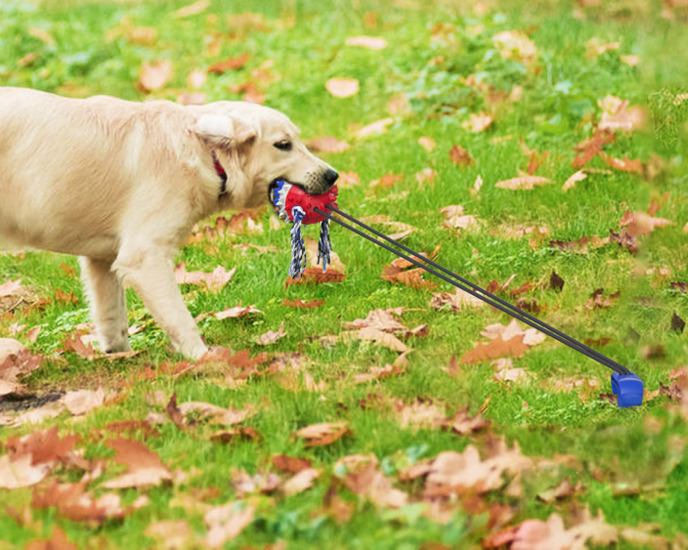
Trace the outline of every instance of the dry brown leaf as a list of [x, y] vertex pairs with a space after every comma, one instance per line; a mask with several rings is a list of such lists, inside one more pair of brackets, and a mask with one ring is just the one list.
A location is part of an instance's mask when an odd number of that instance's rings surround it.
[[[468, 435], [486, 428], [491, 424], [480, 413], [472, 417], [468, 415], [468, 407], [460, 410], [452, 417], [445, 420], [442, 425], [447, 428], [461, 435]], [[456, 362], [457, 368], [458, 366], [458, 362]]]
[[253, 521], [255, 512], [255, 506], [239, 502], [231, 502], [227, 504], [213, 508], [205, 514], [204, 520], [209, 529], [205, 539], [205, 544], [211, 548], [221, 548], [225, 542], [235, 538]]
[[462, 128], [469, 130], [475, 133], [484, 132], [494, 121], [494, 116], [482, 112], [478, 114], [471, 113], [468, 120], [462, 123]]
[[482, 300], [458, 288], [453, 294], [444, 292], [440, 293], [433, 293], [433, 297], [430, 302], [430, 306], [436, 309], [441, 309], [448, 306], [454, 312], [459, 311], [468, 307], [483, 307], [487, 304]]
[[14, 489], [31, 486], [36, 484], [43, 480], [51, 471], [51, 465], [43, 463], [34, 464], [31, 454], [26, 454], [19, 456], [14, 460], [11, 460], [9, 455], [0, 456], [0, 488], [7, 489]]
[[368, 373], [356, 375], [354, 377], [354, 382], [357, 384], [367, 383], [374, 380], [379, 380], [402, 372], [401, 366], [388, 364], [383, 367], [371, 367]]
[[300, 278], [295, 279], [290, 275], [285, 282], [285, 288], [293, 284], [307, 284], [312, 283], [316, 284], [331, 283], [337, 283], [343, 281], [345, 277], [345, 274], [335, 269], [329, 269], [324, 273], [321, 267], [307, 267]]
[[427, 136], [423, 136], [418, 139], [418, 144], [424, 149], [428, 152], [432, 152], [435, 148], [436, 144], [435, 140], [431, 137]]
[[501, 338], [506, 341], [517, 336], [523, 336], [523, 343], [529, 346], [533, 346], [541, 343], [546, 339], [546, 335], [534, 328], [530, 328], [523, 330], [516, 319], [512, 319], [508, 325], [504, 325], [497, 323], [487, 326], [481, 333], [482, 336], [491, 339]]
[[187, 81], [188, 86], [195, 89], [199, 89], [203, 87], [207, 80], [207, 76], [205, 72], [199, 69], [195, 69], [188, 74]]
[[604, 43], [601, 39], [597, 37], [593, 37], [585, 43], [586, 49], [586, 57], [589, 59], [593, 59], [609, 51], [619, 50], [621, 44], [619, 41], [608, 43]]
[[229, 272], [222, 266], [218, 265], [212, 273], [197, 271], [187, 272], [184, 261], [175, 266], [175, 277], [177, 284], [191, 284], [195, 285], [206, 286], [209, 291], [214, 292], [219, 290], [225, 286], [232, 278], [237, 268], [232, 268]]
[[579, 481], [572, 485], [568, 476], [567, 475], [559, 484], [537, 494], [537, 498], [541, 501], [550, 504], [570, 496], [584, 492], [585, 488], [580, 481]]
[[186, 520], [181, 519], [177, 520], [164, 520], [149, 524], [143, 534], [147, 537], [156, 540], [156, 548], [160, 550], [180, 550], [186, 548], [192, 547], [193, 537], [193, 530]]
[[[309, 266], [320, 269], [322, 272], [322, 262], [318, 264], [318, 241], [311, 237], [305, 237], [305, 245], [307, 257], [307, 262]], [[330, 256], [330, 261], [328, 265], [328, 272], [330, 268], [337, 272], [344, 273], [346, 272], [346, 267], [341, 260], [337, 252], [331, 251]]]
[[[371, 181], [368, 187], [375, 188], [383, 188], [387, 189], [402, 181], [404, 177], [403, 174], [399, 174], [387, 173], [382, 176], [378, 179]], [[388, 216], [370, 216], [363, 219], [369, 221], [373, 218], [388, 219]]]
[[[263, 315], [262, 311], [257, 309], [254, 305], [245, 306], [238, 305], [213, 314], [208, 314], [214, 317], [219, 320], [223, 320], [229, 318], [236, 318], [251, 314], [258, 314]], [[198, 321], [198, 317], [195, 319]], [[205, 316], [207, 314], [202, 314]]]
[[327, 90], [333, 97], [340, 98], [347, 98], [356, 95], [359, 91], [359, 82], [357, 79], [349, 78], [332, 78], [326, 82], [325, 86]]
[[674, 225], [674, 222], [670, 220], [662, 218], [655, 218], [643, 212], [633, 212], [627, 211], [619, 222], [619, 226], [627, 226], [628, 234], [632, 237], [647, 235], [651, 233], [655, 228], [668, 226], [669, 225]]
[[91, 344], [86, 344], [77, 332], [66, 337], [62, 344], [63, 351], [72, 351], [81, 357], [92, 361], [96, 355], [96, 352]]
[[613, 143], [616, 139], [615, 135], [610, 130], [600, 130], [598, 129], [592, 137], [577, 145], [574, 149], [578, 152], [572, 164], [572, 168], [581, 168], [600, 153], [603, 145]]
[[306, 447], [321, 446], [328, 445], [338, 440], [346, 434], [351, 432], [347, 422], [333, 422], [329, 423], [320, 423], [308, 426], [295, 431], [294, 436], [306, 439]]
[[402, 428], [409, 428], [416, 430], [421, 428], [432, 429], [440, 427], [446, 421], [446, 415], [444, 409], [431, 401], [425, 401], [417, 399], [408, 405], [402, 401], [397, 402], [395, 406], [395, 415]]
[[387, 132], [389, 126], [394, 122], [394, 118], [386, 118], [374, 122], [367, 125], [360, 129], [356, 132], [356, 136], [360, 139], [375, 135], [383, 134], [383, 133]]
[[171, 61], [163, 61], [151, 64], [144, 60], [139, 77], [139, 85], [142, 90], [146, 92], [154, 91], [162, 89], [172, 77], [173, 71], [173, 67]]
[[309, 460], [300, 458], [285, 456], [287, 455], [274, 455], [272, 458], [272, 463], [274, 467], [281, 471], [296, 474], [304, 470], [312, 469], [312, 464]]
[[105, 441], [106, 446], [116, 451], [116, 455], [111, 460], [127, 467], [126, 473], [104, 483], [102, 487], [114, 489], [153, 486], [172, 479], [172, 475], [158, 455], [150, 450], [142, 442], [121, 438]]
[[565, 192], [574, 187], [576, 183], [585, 179], [586, 179], [587, 175], [584, 170], [579, 170], [570, 176], [562, 186], [562, 191]]
[[300, 471], [282, 485], [282, 491], [288, 496], [292, 496], [310, 488], [313, 484], [313, 481], [319, 477], [320, 473], [319, 471], [313, 468], [308, 468]]
[[430, 168], [425, 168], [421, 171], [416, 173], [415, 178], [421, 189], [426, 183], [433, 187], [436, 178], [438, 174], [434, 169]]
[[455, 165], [460, 166], [470, 166], [475, 164], [468, 151], [462, 147], [458, 145], [454, 145], [451, 149], [449, 153], [450, 159]]
[[53, 528], [51, 538], [48, 540], [34, 540], [26, 545], [25, 550], [78, 550], [78, 546], [76, 544], [70, 543], [62, 529], [55, 525]]
[[345, 141], [340, 140], [332, 136], [324, 136], [311, 139], [306, 142], [306, 146], [314, 152], [317, 153], [340, 153], [350, 148], [350, 144]]
[[369, 461], [365, 467], [355, 472], [346, 474], [343, 481], [348, 489], [357, 494], [366, 497], [374, 504], [378, 506], [389, 506], [395, 508], [399, 508], [405, 505], [408, 500], [408, 495], [402, 491], [394, 488], [392, 482], [384, 476], [384, 474], [377, 469], [375, 462]]
[[208, 73], [213, 74], [221, 74], [229, 71], [238, 70], [244, 67], [250, 57], [250, 55], [246, 53], [240, 55], [235, 57], [231, 57], [219, 62], [215, 63], [208, 68]]
[[280, 339], [286, 336], [286, 332], [284, 330], [284, 321], [282, 321], [279, 328], [277, 332], [269, 331], [261, 335], [257, 338], [256, 343], [264, 346], [272, 344], [276, 342]]
[[384, 49], [387, 45], [387, 41], [383, 38], [379, 37], [363, 36], [357, 36], [346, 39], [346, 45], [362, 47], [368, 49], [375, 50], [379, 50]]
[[301, 309], [307, 309], [320, 307], [326, 304], [324, 300], [313, 300], [306, 302], [301, 299], [289, 300], [285, 298], [282, 303], [282, 305]]
[[195, 2], [178, 9], [174, 12], [173, 17], [178, 18], [184, 18], [202, 13], [210, 6], [210, 0], [198, 0]]
[[405, 353], [411, 350], [406, 345], [393, 335], [374, 328], [366, 327], [356, 331], [350, 331], [342, 333], [342, 337], [346, 339], [355, 339], [372, 341], [379, 345], [386, 347], [394, 351]]
[[537, 185], [543, 185], [553, 183], [553, 181], [547, 178], [539, 176], [523, 176], [501, 181], [495, 184], [495, 187], [513, 190], [532, 190]]
[[384, 266], [381, 278], [391, 283], [400, 283], [415, 289], [433, 289], [437, 286], [434, 282], [424, 279], [425, 271], [421, 268], [403, 270], [397, 267], [391, 265], [389, 266]]
[[21, 279], [15, 280], [17, 281], [8, 280], [0, 286], [0, 298], [10, 297], [16, 295], [20, 288], [22, 288]]
[[528, 65], [533, 63], [537, 58], [537, 48], [533, 41], [522, 31], [503, 31], [493, 36], [493, 43], [503, 58], [522, 62]]
[[255, 409], [250, 406], [243, 409], [230, 409], [221, 407], [213, 404], [202, 402], [186, 402], [178, 405], [180, 412], [186, 416], [193, 413], [198, 414], [216, 424], [221, 424], [227, 426], [233, 425], [239, 423], [256, 414]]
[[387, 110], [391, 115], [396, 116], [406, 116], [411, 114], [412, 110], [410, 105], [409, 100], [407, 95], [403, 93], [399, 93], [392, 96], [389, 100], [387, 106]]
[[94, 409], [103, 405], [105, 401], [105, 390], [100, 386], [96, 391], [88, 390], [69, 391], [63, 398], [65, 406], [70, 413], [75, 416], [82, 415]]
[[498, 357], [507, 356], [519, 357], [525, 353], [530, 347], [523, 342], [523, 336], [516, 336], [506, 341], [499, 337], [492, 340], [488, 343], [478, 343], [475, 348], [466, 352], [461, 359], [462, 364], [472, 364], [485, 362]]
[[340, 189], [346, 189], [354, 187], [360, 184], [360, 177], [358, 173], [351, 171], [347, 172], [340, 172], [339, 179], [337, 180], [337, 184]]
[[613, 96], [609, 95], [597, 103], [603, 111], [598, 128], [602, 130], [631, 132], [643, 127], [647, 118], [646, 112], [642, 108], [635, 106], [629, 109], [629, 101]]
[[635, 172], [641, 174], [643, 170], [642, 162], [638, 159], [632, 160], [627, 157], [620, 159], [612, 157], [600, 152], [599, 155], [602, 160], [609, 166], [620, 171]]

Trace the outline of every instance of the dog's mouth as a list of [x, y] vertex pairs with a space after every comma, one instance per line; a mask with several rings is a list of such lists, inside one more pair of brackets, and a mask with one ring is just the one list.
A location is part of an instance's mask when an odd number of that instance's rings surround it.
[[281, 188], [281, 184], [286, 183], [295, 186], [299, 188], [303, 191], [308, 194], [304, 186], [298, 183], [293, 182], [289, 181], [284, 178], [277, 178], [269, 185], [268, 190], [268, 200], [272, 207], [274, 212], [279, 216], [280, 209], [277, 204], [279, 197], [279, 189]]

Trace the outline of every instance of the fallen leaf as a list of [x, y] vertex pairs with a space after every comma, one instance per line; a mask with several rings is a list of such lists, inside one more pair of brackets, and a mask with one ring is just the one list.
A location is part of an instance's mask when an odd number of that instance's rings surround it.
[[421, 268], [417, 268], [408, 270], [404, 270], [390, 265], [391, 266], [384, 266], [381, 278], [391, 283], [400, 283], [415, 289], [434, 289], [437, 285], [433, 282], [424, 279], [425, 271]]
[[322, 446], [328, 445], [338, 440], [348, 433], [351, 433], [347, 422], [333, 422], [329, 423], [321, 423], [308, 426], [295, 431], [294, 436], [304, 439], [307, 447]]
[[454, 145], [451, 149], [449, 153], [450, 159], [455, 165], [460, 166], [471, 166], [475, 163], [467, 150], [458, 145]]
[[394, 120], [393, 118], [386, 118], [374, 122], [367, 125], [360, 129], [356, 132], [356, 136], [360, 139], [362, 139], [373, 135], [377, 135], [385, 133], [390, 125], [393, 124]]
[[593, 37], [585, 43], [586, 49], [586, 57], [589, 59], [593, 59], [600, 56], [608, 51], [613, 51], [619, 49], [621, 45], [619, 41], [608, 43], [603, 43], [601, 39], [597, 37]]
[[492, 340], [488, 343], [478, 343], [474, 349], [465, 352], [460, 361], [464, 364], [472, 364], [485, 362], [498, 357], [507, 356], [519, 357], [525, 353], [530, 347], [523, 342], [523, 336], [517, 336], [504, 341], [501, 336]]
[[146, 92], [154, 91], [162, 89], [172, 77], [173, 67], [171, 61], [163, 61], [151, 64], [144, 60], [139, 77], [139, 85], [142, 90]]
[[31, 486], [36, 484], [43, 480], [51, 471], [51, 465], [43, 463], [33, 464], [33, 460], [31, 454], [25, 454], [20, 456], [13, 460], [7, 454], [0, 457], [0, 488], [7, 489], [14, 489]]
[[579, 481], [572, 485], [568, 476], [567, 476], [557, 485], [539, 493], [537, 496], [538, 500], [550, 504], [567, 497], [579, 494], [585, 491], [585, 488], [580, 481]]
[[215, 63], [208, 68], [208, 73], [213, 74], [221, 74], [230, 71], [237, 70], [243, 68], [250, 58], [249, 54], [245, 53], [235, 57], [230, 57], [222, 61]]
[[641, 236], [650, 234], [655, 228], [668, 226], [669, 225], [674, 225], [674, 222], [670, 220], [662, 218], [655, 218], [643, 212], [633, 212], [627, 211], [619, 222], [619, 226], [626, 226], [628, 230], [628, 234], [633, 237]]
[[281, 471], [296, 474], [304, 470], [312, 469], [312, 464], [310, 460], [282, 455], [274, 455], [272, 458], [272, 463], [274, 467]]
[[290, 275], [285, 282], [285, 288], [293, 284], [307, 284], [312, 283], [316, 284], [333, 283], [337, 283], [343, 281], [345, 277], [345, 274], [334, 269], [329, 269], [324, 273], [321, 267], [307, 267], [300, 278], [295, 279]]
[[494, 116], [486, 114], [482, 112], [478, 114], [469, 113], [469, 119], [462, 123], [462, 128], [469, 130], [475, 133], [484, 132], [494, 121]]
[[635, 67], [639, 65], [640, 61], [640, 57], [636, 55], [620, 55], [620, 60], [624, 63], [632, 67]]
[[438, 174], [434, 169], [430, 168], [425, 168], [421, 171], [416, 173], [415, 177], [421, 189], [426, 183], [433, 187], [436, 178]]
[[189, 73], [187, 79], [187, 83], [189, 87], [193, 88], [198, 89], [202, 88], [205, 84], [207, 80], [207, 76], [205, 72], [199, 69], [195, 69]]
[[154, 539], [157, 542], [155, 547], [161, 550], [178, 550], [192, 546], [194, 532], [186, 520], [180, 519], [178, 520], [164, 520], [149, 524], [144, 533], [146, 537]]
[[20, 288], [22, 288], [21, 279], [15, 280], [17, 281], [8, 280], [0, 286], [0, 298], [3, 298], [16, 295]]
[[325, 86], [328, 92], [333, 96], [337, 98], [346, 98], [351, 97], [357, 94], [359, 90], [359, 82], [357, 79], [347, 78], [332, 78], [326, 82]]
[[289, 300], [285, 298], [281, 304], [285, 306], [303, 309], [307, 309], [320, 307], [326, 304], [324, 300], [313, 300], [306, 302], [301, 299]]
[[151, 451], [141, 442], [120, 438], [105, 441], [106, 446], [116, 451], [116, 455], [111, 460], [127, 467], [126, 473], [104, 483], [102, 487], [113, 489], [142, 487], [158, 485], [164, 481], [172, 481], [172, 475], [158, 455]]
[[355, 339], [372, 341], [379, 345], [386, 347], [394, 351], [405, 353], [411, 350], [406, 345], [393, 335], [374, 328], [366, 327], [356, 331], [349, 331], [342, 334], [345, 339]]
[[96, 352], [91, 344], [85, 344], [80, 335], [76, 333], [67, 336], [63, 342], [62, 347], [64, 351], [72, 351], [81, 357], [88, 360], [92, 360], [96, 357]]
[[[237, 318], [242, 317], [246, 315], [254, 315], [258, 314], [263, 315], [262, 311], [257, 309], [254, 305], [245, 306], [238, 305], [210, 315], [218, 320], [223, 320], [229, 318]], [[198, 317], [196, 319], [198, 322]]]
[[574, 187], [576, 183], [583, 180], [587, 178], [587, 174], [583, 170], [579, 170], [569, 177], [566, 181], [562, 187], [562, 191], [565, 192]]
[[392, 96], [388, 102], [387, 106], [387, 110], [391, 115], [400, 117], [409, 115], [412, 111], [407, 94], [403, 93], [399, 93]]
[[313, 481], [319, 477], [320, 473], [316, 469], [308, 468], [300, 471], [282, 485], [282, 491], [288, 496], [292, 496], [310, 488], [313, 484]]
[[256, 414], [255, 409], [248, 405], [243, 409], [236, 409], [224, 408], [213, 404], [202, 402], [185, 402], [178, 405], [179, 411], [185, 416], [192, 414], [197, 414], [215, 424], [220, 424], [228, 426], [240, 423]]
[[347, 488], [353, 492], [368, 499], [377, 506], [399, 508], [405, 505], [408, 500], [408, 495], [402, 491], [394, 488], [392, 482], [387, 478], [377, 468], [375, 462], [369, 461], [365, 467], [351, 473], [347, 473], [343, 481]]
[[423, 136], [418, 139], [418, 144], [424, 149], [428, 152], [432, 152], [436, 147], [436, 143], [434, 139], [428, 136]]
[[433, 293], [433, 297], [429, 305], [435, 309], [441, 309], [448, 307], [451, 311], [456, 312], [466, 308], [467, 307], [483, 307], [487, 304], [482, 300], [458, 288], [453, 294], [444, 292], [442, 293]]
[[639, 160], [632, 160], [627, 157], [620, 159], [612, 157], [600, 152], [599, 155], [602, 160], [609, 166], [615, 169], [622, 171], [642, 173], [643, 169], [642, 162]]
[[339, 178], [337, 181], [338, 187], [341, 189], [346, 189], [354, 187], [360, 184], [360, 177], [358, 173], [351, 171], [347, 172], [340, 172]]
[[250, 427], [239, 427], [214, 433], [208, 438], [212, 441], [225, 444], [238, 441], [250, 441], [257, 442], [261, 441], [262, 437], [258, 431]]
[[408, 405], [401, 400], [395, 404], [395, 415], [402, 428], [409, 428], [416, 430], [423, 428], [430, 429], [438, 428], [446, 419], [444, 408], [437, 405], [431, 401], [416, 399]]
[[314, 152], [317, 153], [340, 153], [350, 148], [349, 142], [343, 141], [331, 136], [324, 136], [322, 137], [314, 138], [306, 142], [306, 146]]
[[573, 168], [581, 168], [600, 153], [603, 145], [612, 143], [617, 139], [611, 131], [598, 129], [592, 137], [579, 144], [575, 148], [577, 153], [572, 165]]
[[564, 288], [565, 281], [553, 270], [551, 275], [549, 284], [550, 288], [556, 291], [560, 291]]
[[357, 36], [346, 39], [346, 45], [362, 47], [368, 49], [375, 50], [379, 50], [384, 49], [387, 45], [387, 41], [383, 38], [379, 37], [363, 36]]
[[284, 321], [282, 321], [279, 328], [277, 332], [269, 331], [265, 333], [258, 337], [256, 343], [263, 346], [273, 344], [278, 340], [286, 336], [286, 334], [284, 331]]
[[51, 538], [48, 540], [34, 540], [26, 545], [25, 550], [78, 550], [78, 546], [76, 544], [70, 543], [65, 534], [56, 524], [53, 528]]
[[553, 181], [547, 178], [539, 176], [523, 176], [501, 181], [495, 184], [495, 187], [514, 190], [532, 190], [537, 185], [543, 185], [553, 183]]
[[598, 104], [603, 111], [601, 119], [598, 126], [599, 130], [620, 131], [629, 132], [642, 128], [646, 122], [647, 115], [643, 109], [636, 106], [629, 108], [629, 102], [609, 95], [602, 100], [598, 101]]
[[504, 59], [511, 59], [525, 63], [526, 65], [531, 64], [537, 59], [537, 49], [535, 44], [523, 31], [503, 31], [493, 36], [492, 40], [494, 45]]
[[187, 272], [184, 261], [175, 266], [175, 277], [177, 284], [190, 284], [206, 286], [209, 291], [214, 292], [219, 290], [225, 286], [232, 278], [237, 268], [233, 268], [227, 272], [222, 266], [218, 265], [212, 273], [197, 271]]
[[357, 384], [367, 383], [376, 380], [380, 380], [402, 372], [402, 367], [388, 364], [383, 367], [371, 367], [368, 373], [356, 375], [354, 377], [354, 383]]
[[[443, 421], [441, 426], [450, 429], [454, 432], [465, 436], [484, 429], [490, 425], [489, 421], [484, 418], [480, 413], [472, 417], [468, 413], [468, 407], [460, 409], [454, 416]], [[458, 362], [456, 364], [458, 368]]]
[[65, 406], [70, 413], [75, 416], [82, 415], [94, 409], [103, 405], [105, 401], [105, 390], [101, 387], [94, 391], [88, 390], [68, 391], [63, 398]]
[[199, 0], [195, 2], [178, 9], [174, 12], [173, 17], [178, 18], [184, 18], [202, 13], [210, 6], [210, 0]]
[[205, 544], [211, 548], [221, 548], [225, 542], [236, 538], [254, 519], [255, 506], [246, 504], [241, 502], [231, 502], [227, 504], [213, 508], [205, 514], [204, 520], [209, 529], [205, 539]]

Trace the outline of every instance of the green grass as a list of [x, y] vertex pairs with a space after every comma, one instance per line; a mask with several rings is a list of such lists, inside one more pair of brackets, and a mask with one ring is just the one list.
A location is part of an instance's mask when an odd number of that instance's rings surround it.
[[[672, 313], [688, 318], [688, 295], [670, 288], [669, 281], [688, 281], [688, 249], [683, 228], [688, 220], [686, 142], [688, 101], [675, 103], [675, 94], [687, 92], [682, 12], [675, 23], [661, 19], [659, 2], [608, 2], [577, 20], [568, 2], [493, 2], [485, 15], [448, 2], [330, 2], [271, 0], [250, 5], [214, 0], [204, 13], [179, 20], [170, 15], [185, 2], [93, 2], [49, 0], [41, 4], [11, 1], [0, 4], [0, 85], [30, 87], [75, 96], [106, 94], [136, 100], [147, 98], [136, 86], [141, 62], [168, 59], [174, 62], [174, 78], [152, 97], [175, 100], [190, 71], [245, 52], [252, 56], [244, 69], [210, 77], [203, 89], [209, 101], [240, 98], [228, 88], [245, 81], [266, 59], [275, 61], [265, 103], [287, 113], [307, 138], [330, 134], [353, 144], [346, 152], [324, 157], [341, 171], [357, 171], [362, 184], [340, 192], [340, 208], [358, 217], [381, 214], [419, 228], [403, 242], [412, 249], [430, 251], [442, 243], [437, 261], [481, 286], [517, 274], [512, 289], [527, 281], [545, 284], [523, 296], [548, 306], [541, 318], [578, 339], [612, 339], [601, 351], [637, 372], [651, 391], [688, 357], [688, 336], [670, 331]], [[339, 492], [356, 506], [350, 522], [339, 525], [322, 513], [323, 499], [333, 478], [332, 465], [345, 455], [373, 453], [392, 480], [404, 465], [473, 443], [485, 449], [485, 435], [462, 437], [443, 431], [402, 429], [388, 407], [360, 405], [373, 394], [394, 400], [431, 399], [451, 412], [468, 405], [473, 413], [491, 396], [485, 412], [494, 433], [518, 442], [526, 456], [577, 455], [584, 468], [550, 478], [525, 480], [521, 499], [490, 492], [487, 502], [508, 502], [515, 514], [509, 525], [568, 511], [570, 499], [549, 506], [533, 498], [569, 473], [587, 487], [577, 500], [602, 511], [609, 524], [657, 523], [668, 538], [685, 529], [688, 460], [668, 462], [667, 437], [688, 435], [685, 420], [667, 408], [666, 397], [655, 398], [637, 409], [618, 409], [596, 396], [609, 391], [609, 370], [550, 339], [513, 362], [533, 375], [527, 383], [496, 383], [490, 364], [464, 365], [460, 377], [450, 377], [440, 369], [484, 339], [479, 334], [487, 324], [510, 321], [507, 316], [487, 308], [453, 313], [430, 309], [431, 292], [390, 284], [379, 277], [391, 255], [337, 226], [332, 229], [333, 246], [348, 269], [343, 283], [283, 288], [289, 261], [288, 227], [271, 230], [267, 209], [258, 215], [265, 233], [187, 246], [179, 255], [189, 270], [238, 267], [232, 282], [216, 294], [196, 292], [186, 300], [193, 315], [253, 303], [265, 316], [199, 323], [209, 344], [258, 353], [255, 337], [284, 323], [288, 335], [269, 348], [269, 352], [298, 352], [309, 358], [308, 372], [329, 385], [325, 392], [288, 391], [273, 376], [254, 377], [236, 390], [218, 376], [161, 377], [132, 383], [123, 402], [95, 410], [80, 422], [64, 416], [47, 423], [81, 435], [88, 458], [113, 456], [95, 435], [109, 422], [144, 418], [153, 408], [145, 397], [158, 389], [182, 402], [196, 400], [227, 406], [257, 405], [259, 413], [244, 423], [262, 433], [263, 441], [223, 445], [208, 441], [208, 425], [184, 433], [168, 422], [147, 443], [169, 467], [191, 473], [182, 485], [120, 491], [126, 503], [145, 491], [151, 503], [122, 521], [109, 521], [96, 530], [61, 518], [51, 509], [32, 512], [39, 524], [23, 525], [0, 513], [0, 548], [19, 548], [59, 524], [80, 548], [152, 548], [153, 541], [142, 535], [150, 522], [186, 518], [199, 536], [206, 532], [201, 516], [170, 505], [178, 495], [214, 487], [213, 505], [237, 499], [228, 475], [232, 467], [255, 473], [275, 454], [306, 457], [324, 472], [311, 489], [293, 497], [260, 497], [255, 521], [227, 548], [258, 547], [284, 539], [288, 548], [416, 549], [434, 541], [450, 548], [476, 548], [487, 534], [486, 517], [457, 508], [453, 522], [443, 525], [417, 515], [417, 503], [399, 510], [379, 509], [341, 488]], [[0, 254], [0, 282], [19, 278], [39, 296], [52, 297], [56, 289], [77, 294], [78, 305], [48, 304], [44, 310], [0, 318], [0, 337], [9, 335], [11, 324], [43, 325], [34, 351], [52, 355], [69, 331], [89, 318], [78, 278], [59, 268], [64, 263], [78, 270], [76, 259], [28, 250], [24, 255]], [[609, 175], [593, 174], [564, 195], [560, 186], [572, 174], [573, 146], [592, 134], [591, 120], [600, 120], [598, 101], [610, 93], [651, 112], [651, 129], [620, 138], [604, 150], [613, 157], [649, 160], [654, 153], [665, 160], [662, 174], [653, 179], [618, 171]], [[35, 372], [28, 381], [33, 392], [103, 386], [115, 390], [149, 366], [182, 359], [170, 352], [163, 334], [153, 324], [131, 342], [148, 353], [124, 361], [84, 360], [72, 354]], [[406, 342], [413, 349], [403, 375], [355, 386], [353, 376], [394, 361], [398, 354], [365, 342], [340, 343], [325, 349], [315, 337], [342, 333], [344, 322], [364, 317], [374, 308], [409, 307], [402, 320], [409, 328], [427, 322], [430, 334]], [[584, 254], [549, 248], [548, 241], [608, 236], [627, 209], [643, 211], [668, 193], [657, 215], [676, 222], [643, 238], [637, 255], [612, 243]], [[484, 94], [462, 83], [469, 74], [477, 74], [498, 93], [523, 86], [521, 101], [496, 107], [494, 124], [484, 133], [469, 133], [461, 126], [470, 113], [492, 110]], [[557, 182], [528, 191], [509, 191], [493, 186], [528, 166], [518, 141], [551, 154], [537, 173]], [[501, 58], [491, 44], [493, 34], [524, 28], [539, 50], [533, 67]], [[301, 426], [346, 419], [355, 433], [327, 447], [306, 448], [290, 435]], [[389, 97], [405, 93], [412, 109], [380, 136], [357, 141], [350, 127], [386, 118]], [[486, 223], [478, 232], [452, 232], [444, 228], [440, 207], [457, 203]], [[574, 393], [553, 393], [547, 382], [568, 376], [596, 378], [601, 388], [584, 402]], [[526, 239], [506, 240], [493, 230], [501, 225], [544, 224], [551, 233], [533, 248]], [[158, 38], [149, 46], [134, 45], [123, 37], [105, 38], [125, 16], [132, 27], [153, 26]], [[662, 489], [633, 496], [614, 496], [614, 481], [653, 480], [652, 471], [666, 481]], [[335, 99], [325, 91], [325, 80], [335, 76], [358, 78], [361, 92], [350, 99]], [[385, 37], [389, 44], [382, 52], [343, 46], [346, 38], [362, 34]], [[620, 302], [608, 309], [589, 311], [582, 306], [598, 287], [608, 295], [621, 289]], [[249, 10], [262, 14], [263, 31], [235, 27], [231, 15]], [[32, 489], [0, 490], [0, 508], [29, 503]], [[587, 60], [585, 42], [594, 36], [621, 48]], [[448, 150], [456, 143], [468, 150], [476, 165], [460, 169], [451, 163]], [[325, 307], [302, 311], [282, 306], [283, 298], [324, 299]], [[394, 188], [374, 192], [367, 183], [389, 172], [405, 176]], [[232, 249], [233, 241], [278, 247], [276, 255]], [[138, 296], [129, 292], [130, 322], [149, 318]], [[438, 172], [434, 186], [418, 187], [414, 174], [429, 166]], [[567, 282], [560, 294], [546, 287], [553, 269]], [[672, 276], [662, 282], [644, 273], [651, 267], [669, 267]], [[45, 29], [56, 41], [48, 45], [28, 34], [31, 28]], [[438, 146], [429, 154], [416, 143], [420, 136], [431, 136]], [[36, 428], [0, 428], [0, 441]], [[207, 44], [217, 35], [224, 36], [218, 54], [207, 56]], [[638, 68], [621, 63], [618, 54], [641, 56]], [[647, 359], [641, 349], [661, 345], [664, 355]], [[438, 23], [450, 25], [444, 39], [432, 38]], [[469, 193], [478, 174], [485, 182], [478, 196]], [[420, 485], [394, 483], [418, 497]], [[35, 53], [34, 62], [20, 68], [16, 60]], [[365, 23], [373, 12], [378, 24], [370, 29]], [[646, 427], [655, 418], [660, 427], [656, 434]], [[597, 158], [589, 166], [607, 168]], [[437, 291], [453, 288], [439, 281]], [[629, 341], [630, 328], [641, 336]]]

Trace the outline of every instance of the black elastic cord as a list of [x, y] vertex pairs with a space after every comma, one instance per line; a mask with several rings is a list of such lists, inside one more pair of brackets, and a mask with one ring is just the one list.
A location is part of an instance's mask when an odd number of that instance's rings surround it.
[[[399, 247], [407, 250], [424, 261], [437, 267], [446, 273], [483, 293], [479, 294], [470, 288], [466, 287], [428, 267], [419, 261], [396, 250], [327, 213], [315, 207], [314, 211], [320, 214], [393, 253], [401, 257], [441, 279], [496, 308], [514, 317], [518, 316], [522, 321], [558, 341], [623, 375], [632, 374], [627, 368], [550, 326], [536, 318], [467, 281], [450, 271], [429, 260], [387, 236], [382, 234], [338, 210], [328, 203], [327, 208], [351, 220]], [[490, 296], [494, 301], [487, 297]]]

